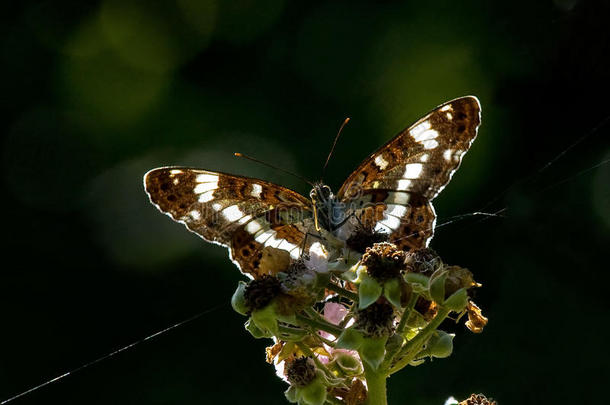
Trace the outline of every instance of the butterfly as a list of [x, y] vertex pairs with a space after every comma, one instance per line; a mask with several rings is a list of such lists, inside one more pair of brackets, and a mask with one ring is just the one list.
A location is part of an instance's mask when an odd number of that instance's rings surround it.
[[179, 167], [164, 167], [151, 170], [144, 177], [144, 185], [151, 202], [161, 211], [207, 241], [227, 247], [231, 259], [245, 275], [256, 278], [264, 274], [274, 274], [287, 268], [291, 260], [299, 259], [315, 240], [345, 242], [361, 228], [386, 235], [388, 240], [404, 250], [414, 250], [427, 247], [433, 235], [436, 217], [432, 201], [449, 182], [475, 138], [480, 124], [480, 103], [475, 96], [465, 96], [442, 104], [401, 132], [364, 160], [349, 176], [335, 195], [329, 187], [321, 182], [314, 184], [308, 197], [276, 184], [258, 179], [195, 168]]

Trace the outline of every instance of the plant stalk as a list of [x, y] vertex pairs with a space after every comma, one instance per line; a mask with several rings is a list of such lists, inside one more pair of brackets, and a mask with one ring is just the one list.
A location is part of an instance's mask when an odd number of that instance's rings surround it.
[[449, 314], [451, 310], [441, 307], [435, 317], [431, 320], [429, 324], [425, 327], [411, 340], [406, 344], [396, 357], [399, 359], [396, 363], [390, 370], [389, 374], [392, 374], [409, 364], [415, 357], [431, 335], [432, 335]]
[[368, 391], [366, 405], [388, 405], [387, 396], [386, 381], [387, 377], [386, 373], [381, 370], [374, 370], [365, 362], [363, 362], [365, 375]]

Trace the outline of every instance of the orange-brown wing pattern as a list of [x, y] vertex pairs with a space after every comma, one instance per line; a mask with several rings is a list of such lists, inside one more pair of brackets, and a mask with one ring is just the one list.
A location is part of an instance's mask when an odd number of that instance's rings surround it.
[[367, 158], [361, 164], [346, 180], [338, 193], [338, 198], [346, 204], [360, 221], [371, 228], [391, 234], [389, 239], [405, 249], [418, 249], [426, 246], [433, 235], [436, 216], [431, 202], [448, 183], [460, 164], [463, 157], [476, 137], [480, 121], [480, 104], [476, 97], [466, 96], [448, 102], [438, 107], [399, 134]]
[[242, 272], [256, 278], [263, 274], [273, 274], [286, 268], [290, 260], [300, 257], [302, 246], [311, 216], [310, 201], [292, 190], [261, 180], [199, 169], [178, 167], [168, 167], [151, 170], [144, 177], [144, 185], [151, 201], [158, 209], [206, 240], [229, 248], [231, 258]]

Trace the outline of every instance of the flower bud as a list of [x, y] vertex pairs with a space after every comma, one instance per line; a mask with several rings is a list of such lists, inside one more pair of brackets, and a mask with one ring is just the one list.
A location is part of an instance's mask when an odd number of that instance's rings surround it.
[[473, 280], [471, 272], [458, 266], [447, 266], [436, 271], [430, 278], [429, 293], [432, 299], [438, 304], [446, 307], [456, 312], [462, 312], [466, 306], [468, 298], [467, 289], [476, 286], [481, 286]]
[[429, 290], [429, 294], [432, 299], [439, 305], [443, 305], [445, 300], [445, 283], [447, 278], [448, 272], [441, 270], [434, 273], [430, 279]]
[[251, 319], [262, 332], [266, 334], [278, 335], [278, 315], [276, 311], [275, 305], [268, 305], [262, 309], [252, 311], [251, 315]]
[[477, 287], [482, 286], [475, 282], [472, 274], [468, 269], [457, 266], [446, 266], [445, 269], [447, 272], [447, 277], [445, 285], [445, 296], [446, 298], [453, 294], [461, 288], [468, 289], [472, 287]]
[[274, 335], [268, 331], [264, 331], [260, 329], [252, 319], [249, 319], [245, 324], [245, 328], [253, 337], [257, 339], [264, 338], [270, 338]]
[[438, 330], [436, 335], [432, 336], [428, 344], [428, 347], [426, 351], [430, 356], [438, 358], [444, 358], [448, 357], [452, 354], [453, 348], [453, 339], [455, 336], [455, 334], [449, 334], [443, 331]]
[[300, 389], [299, 397], [300, 401], [299, 402], [305, 405], [323, 405], [326, 403], [327, 393], [327, 388], [321, 378], [316, 378], [313, 382], [306, 386]]

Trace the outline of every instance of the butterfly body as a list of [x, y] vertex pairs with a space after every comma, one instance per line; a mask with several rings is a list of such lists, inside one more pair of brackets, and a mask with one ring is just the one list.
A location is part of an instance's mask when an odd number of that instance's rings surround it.
[[255, 278], [265, 274], [272, 274], [285, 269], [290, 261], [301, 257], [315, 241], [346, 241], [359, 227], [386, 234], [389, 240], [405, 250], [419, 249], [427, 246], [433, 234], [436, 215], [431, 202], [449, 181], [476, 136], [480, 120], [480, 106], [476, 97], [466, 96], [448, 102], [438, 107], [396, 136], [367, 158], [353, 171], [335, 195], [327, 185], [320, 183], [315, 184], [308, 198], [281, 186], [257, 179], [194, 168], [167, 167], [150, 170], [144, 177], [145, 188], [151, 201], [156, 207], [206, 240], [229, 248], [231, 258], [243, 273]]

